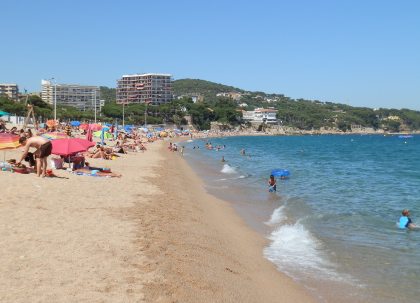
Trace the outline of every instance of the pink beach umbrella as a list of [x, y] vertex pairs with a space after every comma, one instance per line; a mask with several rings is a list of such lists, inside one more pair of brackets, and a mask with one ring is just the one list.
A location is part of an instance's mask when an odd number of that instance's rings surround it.
[[87, 140], [82, 139], [78, 138], [71, 138], [67, 139], [59, 139], [51, 141], [52, 143], [52, 154], [60, 155], [65, 156], [69, 156], [69, 155], [88, 150], [91, 147], [95, 145], [94, 143]]
[[89, 127], [92, 131], [98, 131], [102, 129], [102, 125], [98, 124], [90, 124]]

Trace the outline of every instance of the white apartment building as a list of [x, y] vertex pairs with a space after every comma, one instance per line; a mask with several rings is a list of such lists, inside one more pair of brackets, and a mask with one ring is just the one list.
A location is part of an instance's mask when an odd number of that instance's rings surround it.
[[145, 103], [150, 103], [156, 105], [163, 104], [172, 101], [172, 78], [170, 74], [161, 74], [147, 73], [143, 74], [123, 75], [121, 79], [117, 80], [116, 102], [120, 104]]
[[18, 85], [16, 84], [0, 83], [0, 95], [5, 95], [11, 99], [15, 101], [18, 101], [19, 93]]
[[242, 111], [244, 120], [249, 122], [262, 123], [276, 124], [277, 122], [276, 113], [277, 115], [277, 110], [271, 109], [257, 108], [253, 111]]
[[53, 105], [56, 99], [56, 104], [75, 107], [81, 111], [90, 110], [94, 110], [96, 106], [96, 110], [100, 110], [101, 106], [100, 95], [100, 88], [97, 86], [88, 86], [73, 84], [57, 84], [46, 80], [42, 80], [41, 84], [42, 88], [41, 97], [43, 101]]

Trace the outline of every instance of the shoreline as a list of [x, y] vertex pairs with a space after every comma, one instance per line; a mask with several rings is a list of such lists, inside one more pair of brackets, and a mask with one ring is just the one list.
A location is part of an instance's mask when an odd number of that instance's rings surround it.
[[[179, 219], [180, 224], [173, 225], [173, 221], [164, 221], [157, 238], [161, 240], [161, 244], [155, 243], [159, 249], [151, 251], [153, 256], [158, 256], [160, 270], [171, 290], [170, 297], [181, 302], [316, 302], [303, 287], [276, 269], [274, 264], [264, 258], [263, 249], [267, 242], [262, 236], [249, 228], [229, 204], [207, 193], [203, 183], [184, 159], [177, 153], [168, 152], [163, 142], [160, 151], [166, 159], [164, 166], [160, 172], [161, 177], [155, 178], [152, 182], [159, 182], [163, 194], [156, 201], [155, 207], [165, 209], [175, 218]], [[163, 285], [154, 281], [145, 295], [154, 301], [159, 299], [159, 289]], [[169, 200], [171, 207], [166, 204]]]
[[[0, 301], [5, 302], [50, 301], [59, 302], [276, 302], [316, 302], [305, 288], [277, 270], [274, 265], [263, 257], [262, 250], [267, 240], [250, 229], [228, 203], [212, 196], [205, 191], [203, 184], [181, 156], [167, 151], [166, 141], [148, 144], [148, 152], [124, 155], [115, 161], [92, 159], [93, 165], [111, 167], [113, 171], [123, 174], [121, 178], [98, 178], [74, 175], [60, 170], [53, 171], [59, 178], [38, 178], [34, 174], [24, 175], [0, 171], [0, 180], [4, 185], [0, 203], [2, 207], [0, 233], [2, 252], [0, 259], [3, 274], [0, 278]], [[7, 151], [7, 158], [15, 158], [20, 154], [19, 150]]]

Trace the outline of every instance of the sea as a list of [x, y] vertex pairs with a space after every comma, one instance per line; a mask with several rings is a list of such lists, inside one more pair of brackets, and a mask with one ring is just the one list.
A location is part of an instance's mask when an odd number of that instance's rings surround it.
[[[196, 139], [183, 143], [185, 159], [204, 181], [207, 191], [214, 196], [228, 201], [249, 226], [267, 239], [267, 245], [260, 254], [276, 265], [280, 272], [285, 273], [308, 290], [318, 302], [364, 302], [383, 303], [400, 302], [411, 303], [420, 302], [420, 230], [406, 230], [397, 228], [396, 224], [404, 208], [410, 209], [413, 222], [420, 222], [420, 136], [401, 138], [397, 136], [369, 135], [321, 135], [317, 136], [257, 136]], [[273, 169], [287, 169], [291, 175], [286, 179], [277, 179], [277, 193], [268, 192], [268, 178]], [[211, 144], [213, 149], [206, 149], [206, 143]]]

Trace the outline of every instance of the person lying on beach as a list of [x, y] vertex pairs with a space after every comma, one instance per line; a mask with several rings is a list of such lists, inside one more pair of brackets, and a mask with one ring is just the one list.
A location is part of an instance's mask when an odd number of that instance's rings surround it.
[[117, 141], [115, 146], [112, 148], [112, 152], [117, 153], [121, 153], [125, 154], [127, 153], [123, 146], [120, 142], [121, 141]]
[[410, 212], [408, 209], [404, 209], [402, 212], [402, 216], [400, 218], [398, 222], [398, 227], [402, 229], [408, 228], [410, 229], [418, 227], [414, 224], [409, 216], [410, 216]]
[[51, 142], [47, 139], [39, 136], [29, 138], [23, 137], [19, 138], [19, 143], [25, 146], [24, 151], [20, 159], [17, 163], [18, 165], [21, 164], [22, 160], [25, 159], [28, 154], [31, 147], [36, 149], [34, 154], [36, 158], [36, 165], [37, 173], [38, 177], [41, 176], [41, 171], [44, 178], [46, 176], [47, 164], [47, 157], [51, 154], [52, 150], [52, 146]]
[[14, 135], [19, 135], [17, 128], [18, 127], [13, 127], [7, 132]]
[[96, 151], [92, 153], [85, 154], [86, 157], [91, 158], [93, 158], [100, 159], [98, 158], [107, 159], [107, 156], [105, 152], [103, 147], [98, 147], [100, 148]]

